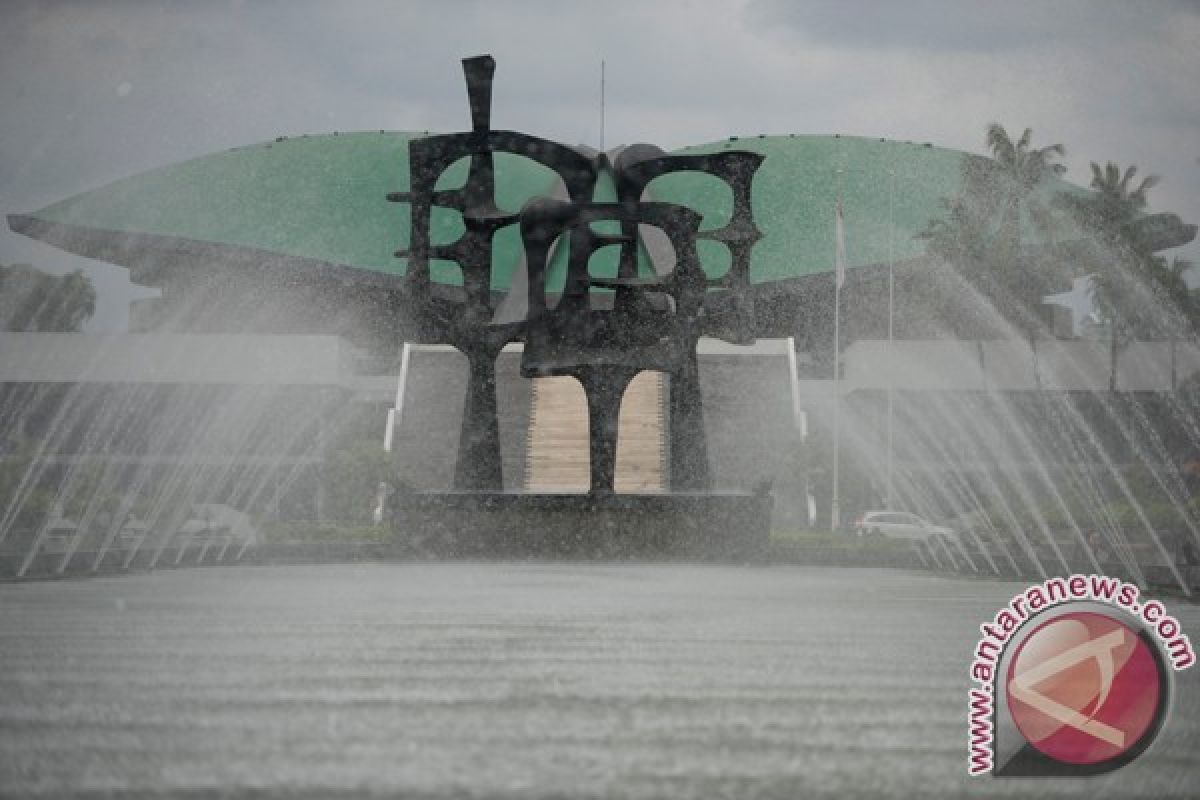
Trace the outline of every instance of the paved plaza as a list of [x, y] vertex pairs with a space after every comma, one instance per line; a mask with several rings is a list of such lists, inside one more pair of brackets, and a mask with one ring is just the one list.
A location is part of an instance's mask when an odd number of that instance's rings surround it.
[[[1023, 586], [1013, 583], [975, 582], [890, 570], [662, 565], [458, 563], [206, 568], [79, 580], [0, 585], [0, 797], [545, 797], [720, 798], [1037, 796], [1042, 797], [1193, 797], [1200, 774], [1200, 668], [1177, 674], [1174, 706], [1164, 731], [1147, 755], [1111, 775], [1076, 781], [969, 779], [966, 774], [966, 701], [968, 665], [980, 625]], [[1200, 607], [1165, 599], [1193, 639], [1200, 633]]]

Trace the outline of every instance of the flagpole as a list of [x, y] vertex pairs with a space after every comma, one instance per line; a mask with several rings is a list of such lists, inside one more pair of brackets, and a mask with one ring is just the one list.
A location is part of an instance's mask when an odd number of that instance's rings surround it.
[[600, 85], [600, 150], [604, 153], [605, 137], [605, 60], [602, 59], [600, 67], [601, 76]]
[[888, 366], [887, 407], [887, 448], [886, 471], [886, 508], [895, 509], [894, 496], [894, 381], [892, 369], [895, 362], [893, 350], [894, 340], [894, 257], [893, 246], [894, 216], [895, 172], [892, 168], [889, 172], [888, 219]]
[[845, 265], [844, 239], [842, 209], [842, 168], [836, 170], [838, 184], [835, 211], [835, 260], [834, 278], [835, 288], [834, 297], [835, 311], [834, 315], [833, 366], [834, 371], [833, 440], [832, 497], [831, 510], [831, 531], [837, 532], [840, 527], [840, 407], [841, 403], [840, 390], [840, 291], [844, 281]]
[[832, 494], [831, 517], [831, 530], [836, 533], [840, 524], [839, 458], [840, 452], [840, 377], [838, 345], [840, 338], [840, 287], [835, 276], [835, 318], [833, 367], [834, 371], [833, 440]]

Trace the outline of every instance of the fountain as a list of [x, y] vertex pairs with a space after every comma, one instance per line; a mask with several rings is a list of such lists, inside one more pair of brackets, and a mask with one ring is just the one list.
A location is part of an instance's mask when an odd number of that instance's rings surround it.
[[[884, 499], [932, 518], [951, 518], [960, 535], [913, 556], [933, 566], [975, 574], [1038, 576], [1076, 569], [1119, 571], [1144, 584], [1195, 585], [1184, 553], [1200, 544], [1190, 489], [1179, 468], [1200, 440], [1187, 387], [1197, 356], [1187, 341], [1135, 342], [1108, 381], [1096, 363], [1103, 346], [1028, 335], [952, 269], [940, 277], [962, 316], [986, 320], [993, 334], [972, 343], [934, 321], [909, 336], [935, 341], [878, 341], [881, 292], [894, 271], [898, 302], [923, 294], [913, 278], [932, 266], [912, 237], [979, 159], [918, 144], [835, 137], [738, 137], [669, 154], [643, 144], [603, 154], [490, 127], [491, 60], [465, 60], [473, 130], [455, 134], [363, 134], [287, 137], [155, 171], [9, 221], [11, 228], [75, 252], [130, 266], [137, 281], [167, 287], [154, 330], [255, 331], [340, 333], [385, 351], [399, 343], [449, 343], [465, 356], [467, 379], [451, 475], [385, 494], [397, 527], [457, 532], [426, 544], [435, 552], [550, 552], [619, 556], [635, 541], [660, 550], [706, 541], [738, 557], [762, 545], [771, 508], [805, 505], [807, 487], [828, 508], [830, 475], [818, 457], [832, 358], [831, 199], [844, 195], [852, 261], [845, 293], [849, 345], [842, 355], [846, 502], [872, 508]], [[291, 485], [311, 505], [321, 505], [311, 474], [347, 396], [381, 390], [334, 375], [314, 401], [287, 407], [291, 424], [273, 428], [284, 390], [239, 388], [219, 404], [181, 388], [165, 416], [147, 415], [149, 440], [176, 429], [192, 433], [155, 457], [171, 465], [63, 458], [62, 443], [76, 436], [102, 455], [115, 431], [158, 404], [149, 389], [95, 404], [83, 388], [65, 389], [39, 453], [33, 453], [0, 522], [0, 543], [14, 544], [23, 513], [43, 501], [44, 484], [71, 498], [71, 521], [99, 531], [88, 563], [155, 564], [185, 562], [191, 506], [218, 502], [262, 514]], [[792, 410], [808, 410], [816, 434], [803, 445], [782, 425], [772, 444], [806, 452], [807, 465], [756, 473], [714, 469], [731, 445], [711, 446], [714, 416], [695, 353], [702, 334], [737, 343], [791, 337], [815, 359], [794, 372]], [[567, 377], [585, 387], [589, 465], [586, 486], [574, 492], [523, 491], [503, 450], [504, 400], [496, 397], [497, 357], [515, 362], [524, 378]], [[646, 369], [664, 375], [666, 491], [622, 493], [615, 483], [616, 408], [630, 377]], [[11, 573], [78, 563], [78, 537], [61, 553], [38, 555], [42, 543], [61, 539], [46, 517], [33, 530], [25, 526]], [[1158, 215], [1147, 219], [1173, 247], [1194, 235], [1194, 229]], [[241, 461], [202, 456], [205, 442], [246, 442]], [[365, 513], [381, 510], [375, 478], [362, 490]], [[232, 218], [221, 198], [233, 196], [255, 222]], [[1053, 178], [1038, 190], [1047, 196], [1080, 191]], [[38, 403], [18, 391], [4, 413]], [[181, 338], [170, 361], [199, 345]], [[586, 524], [611, 532], [579, 535]], [[384, 265], [398, 246], [402, 261]], [[1025, 245], [1052, 251], [1054, 241]], [[692, 529], [677, 542], [667, 532]]]
[[[1043, 340], [1034, 349], [1012, 330], [1008, 339], [985, 342], [862, 341], [848, 348], [845, 412], [849, 418], [846, 446], [864, 487], [887, 485], [889, 455], [897, 462], [892, 477], [899, 505], [931, 517], [950, 518], [970, 551], [985, 558], [990, 573], [1037, 578], [1074, 572], [1115, 574], [1144, 586], [1154, 584], [1190, 593], [1200, 582], [1189, 550], [1200, 527], [1181, 468], [1200, 445], [1197, 410], [1184, 393], [1173, 389], [1170, 365], [1190, 376], [1200, 365], [1200, 351], [1194, 343], [1163, 342], [1134, 344], [1119, 378], [1126, 392], [1108, 391], [1107, 343]], [[886, 424], [889, 393], [895, 421], [892, 454], [887, 451]]]
[[[261, 337], [177, 335], [99, 337], [11, 333], [4, 337], [0, 357], [10, 369], [23, 356], [26, 382], [4, 387], [12, 400], [8, 432], [18, 427], [37, 445], [6, 463], [8, 502], [0, 518], [0, 568], [6, 576], [23, 577], [200, 563], [235, 563], [260, 541], [258, 526], [245, 512], [269, 519], [271, 500], [291, 491], [289, 484], [309, 480], [324, 442], [323, 429], [338, 425], [338, 408], [320, 387], [338, 379], [338, 353], [314, 350], [311, 337], [271, 345]], [[37, 513], [53, 497], [51, 514]], [[41, 388], [35, 397], [25, 396], [30, 385]], [[260, 359], [274, 362], [265, 371]]]

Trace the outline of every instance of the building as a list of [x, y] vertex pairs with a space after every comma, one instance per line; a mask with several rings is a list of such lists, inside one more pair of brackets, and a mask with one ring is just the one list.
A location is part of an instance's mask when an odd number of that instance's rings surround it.
[[[273, 334], [339, 336], [369, 352], [356, 369], [394, 379], [401, 371], [400, 342], [437, 346], [408, 311], [402, 290], [405, 262], [394, 255], [408, 246], [407, 209], [386, 196], [408, 189], [408, 141], [421, 134], [380, 132], [278, 138], [143, 173], [29, 214], [9, 216], [10, 228], [76, 253], [129, 267], [133, 281], [162, 289], [162, 298], [139, 303], [132, 324], [145, 333]], [[839, 392], [864, 408], [877, 406], [881, 387], [862, 383], [861, 367], [880, 358], [864, 341], [888, 338], [888, 293], [894, 289], [898, 338], [917, 338], [938, 333], [922, 326], [913, 280], [934, 269], [917, 234], [945, 212], [941, 200], [961, 190], [965, 173], [982, 158], [932, 145], [844, 136], [741, 136], [677, 151], [686, 154], [745, 149], [765, 156], [753, 186], [754, 220], [764, 237], [754, 246], [751, 269], [754, 328], [759, 339], [792, 342], [785, 350], [769, 343], [744, 353], [714, 343], [703, 357], [706, 418], [718, 480], [744, 486], [772, 480], [787, 525], [806, 523], [814, 490], [824, 506], [830, 490], [828, 469], [782, 458], [804, 434], [805, 409], [823, 423], [818, 396]], [[420, 488], [447, 484], [463, 388], [454, 356], [436, 348], [411, 351], [413, 375], [395, 407], [404, 410], [392, 431], [402, 479]], [[582, 408], [557, 390], [503, 379], [498, 389], [509, 410], [504, 438], [506, 486], [517, 489], [565, 479], [545, 479], [537, 449], [539, 405], [566, 405], [559, 418], [579, 418]], [[658, 179], [648, 189], [652, 199], [683, 204], [704, 213], [708, 227], [730, 218], [731, 197], [722, 183], [701, 174], [677, 174]], [[530, 198], [560, 192], [555, 174], [518, 156], [496, 155], [496, 203], [511, 211]], [[834, 208], [841, 201], [849, 273], [842, 294], [843, 382], [833, 386]], [[499, 309], [523, 273], [523, 250], [515, 230], [505, 229], [494, 240], [492, 291]], [[655, 487], [652, 461], [660, 457], [661, 389], [648, 388], [638, 429], [642, 487]], [[913, 363], [937, 356], [927, 382], [904, 388], [910, 393], [943, 394], [938, 382], [957, 371], [934, 344], [909, 344]], [[957, 506], [929, 488], [937, 480], [915, 480], [894, 502], [947, 514]], [[1158, 248], [1189, 242], [1196, 230], [1167, 214], [1147, 219]], [[461, 277], [451, 262], [441, 262], [432, 272], [440, 294], [452, 300], [461, 293]], [[725, 270], [729, 256], [717, 242], [701, 242], [700, 258], [711, 277]], [[432, 233], [449, 242], [462, 228], [456, 211], [436, 209]], [[638, 256], [648, 268], [672, 257], [647, 230]], [[1036, 189], [1042, 198], [1084, 190], [1053, 178]], [[859, 466], [867, 486], [854, 502], [867, 503], [879, 486], [877, 471]], [[1022, 227], [1022, 247], [1035, 250], [1046, 244], [1032, 225]], [[1011, 397], [1026, 389], [1000, 381], [986, 389]], [[1078, 392], [1091, 394], [1104, 384], [1093, 369]], [[970, 485], [954, 495], [965, 502], [985, 489]], [[1144, 392], [1152, 395], [1177, 384], [1156, 379]], [[1033, 352], [996, 358], [1039, 363]], [[597, 255], [596, 273], [613, 269], [612, 262]], [[799, 399], [792, 387], [809, 387], [809, 400]], [[1159, 346], [1146, 357], [1174, 358]], [[935, 443], [921, 459], [946, 451]]]

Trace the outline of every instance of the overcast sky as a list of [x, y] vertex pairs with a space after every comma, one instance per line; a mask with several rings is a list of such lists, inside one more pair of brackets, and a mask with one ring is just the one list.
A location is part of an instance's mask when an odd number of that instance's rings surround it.
[[[1015, 136], [1031, 126], [1037, 145], [1065, 143], [1069, 180], [1087, 185], [1089, 161], [1115, 161], [1164, 178], [1151, 195], [1152, 209], [1176, 211], [1188, 222], [1200, 222], [1200, 0], [1140, 3], [1081, 0], [980, 1], [620, 0], [580, 3], [563, 0], [433, 0], [429, 2], [141, 1], [6, 2], [0, 8], [0, 213], [26, 212], [141, 170], [284, 134], [361, 130], [459, 130], [469, 126], [459, 58], [490, 51], [498, 60], [492, 124], [572, 143], [600, 144], [600, 61], [607, 61], [606, 145], [646, 140], [671, 148], [744, 133], [841, 133], [917, 141], [982, 153], [985, 125], [999, 121]], [[122, 329], [129, 289], [125, 270], [78, 259], [10, 232], [0, 230], [0, 263], [28, 262], [57, 273], [87, 264], [103, 298], [92, 330]], [[1200, 261], [1195, 243], [1178, 253]]]

